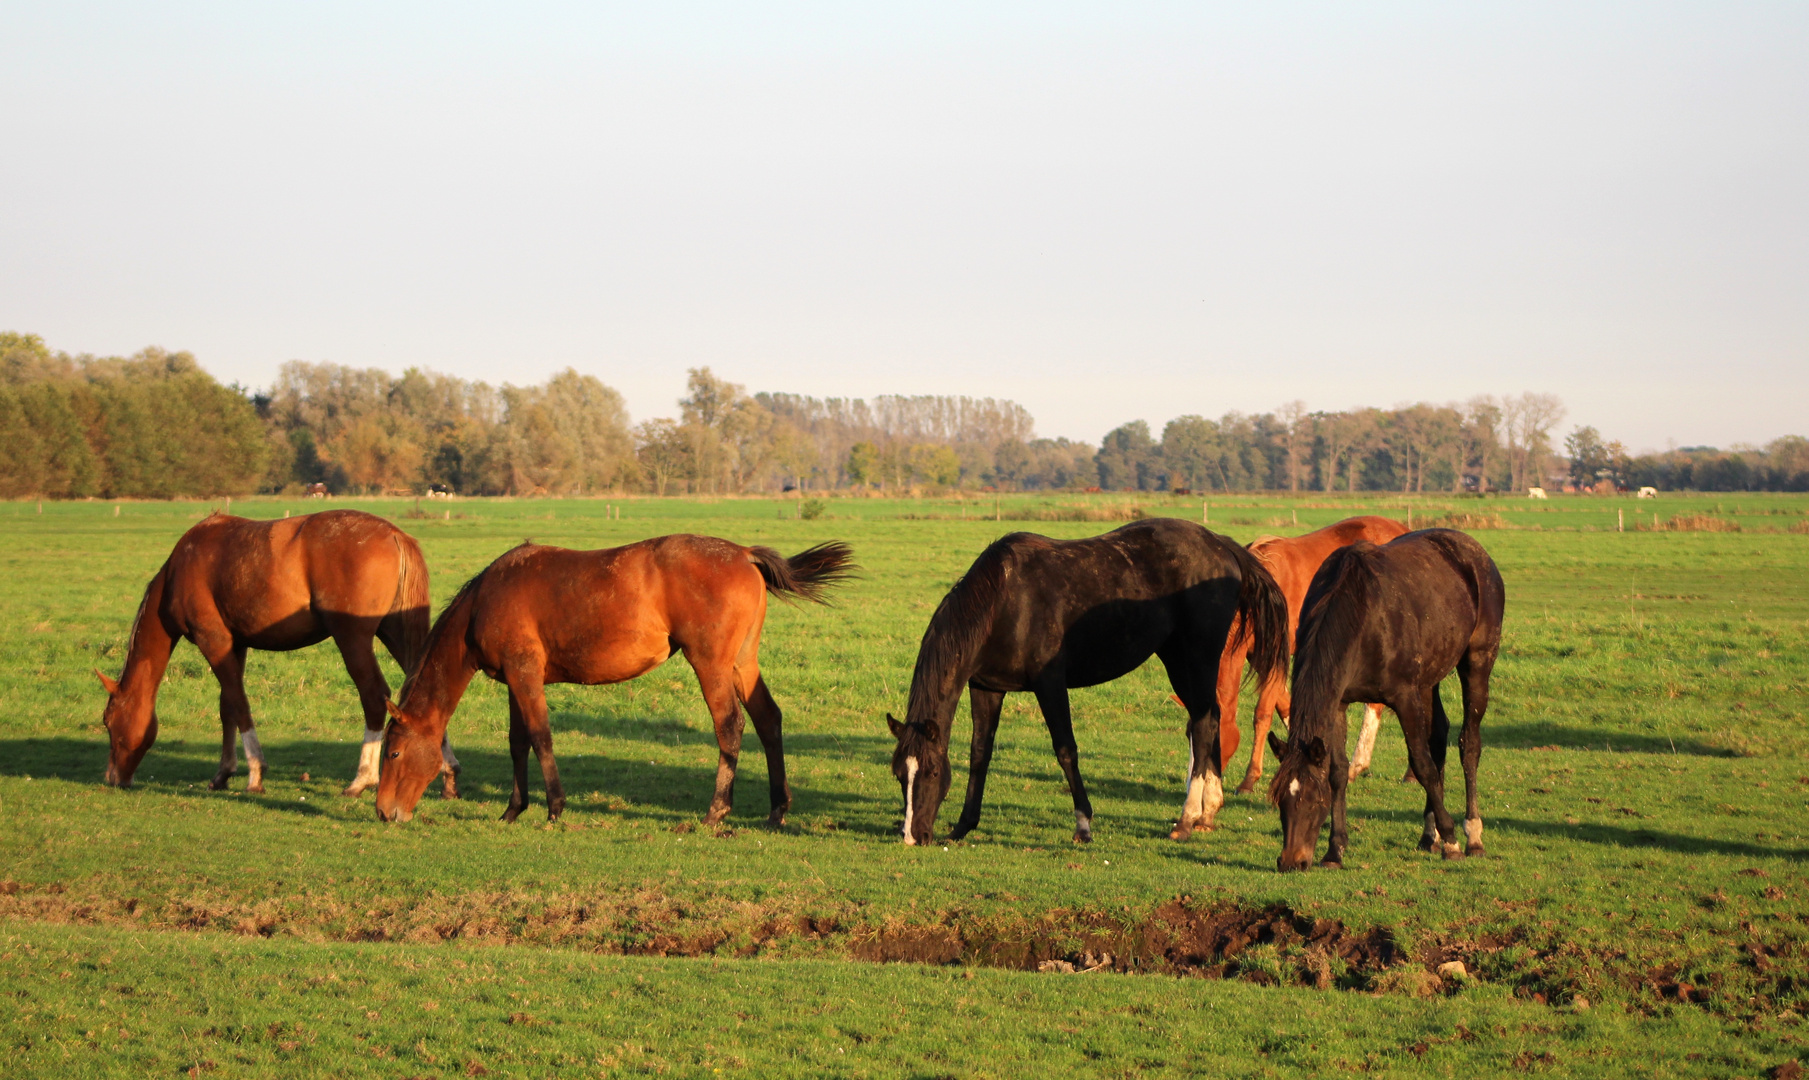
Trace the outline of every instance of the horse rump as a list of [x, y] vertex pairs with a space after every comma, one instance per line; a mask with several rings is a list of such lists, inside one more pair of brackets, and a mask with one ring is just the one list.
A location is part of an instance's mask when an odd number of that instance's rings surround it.
[[763, 577], [767, 590], [775, 595], [800, 597], [818, 603], [827, 603], [827, 591], [852, 577], [857, 568], [853, 561], [852, 549], [842, 541], [829, 541], [811, 547], [788, 559], [771, 547], [756, 546], [749, 549], [749, 557]]

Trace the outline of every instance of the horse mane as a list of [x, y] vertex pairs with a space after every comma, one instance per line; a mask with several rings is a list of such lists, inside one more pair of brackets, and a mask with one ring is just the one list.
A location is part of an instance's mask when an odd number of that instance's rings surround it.
[[912, 679], [906, 717], [920, 720], [934, 711], [931, 697], [939, 688], [934, 677], [970, 662], [990, 633], [996, 612], [1003, 595], [1006, 563], [1017, 546], [1040, 541], [1036, 546], [1048, 546], [1048, 540], [1025, 533], [1012, 533], [986, 548], [938, 605], [924, 633]]
[[[1335, 550], [1321, 565], [1302, 611], [1296, 644], [1292, 692], [1293, 703], [1289, 745], [1314, 735], [1328, 736], [1323, 724], [1327, 699], [1341, 697], [1344, 660], [1358, 635], [1376, 593], [1378, 580], [1373, 563], [1378, 547], [1365, 541]], [[1269, 800], [1274, 803], [1292, 778], [1292, 767], [1279, 761], [1269, 789]], [[1333, 699], [1331, 710], [1341, 709], [1341, 703]]]
[[491, 562], [462, 584], [435, 619], [428, 634], [426, 645], [417, 661], [415, 670], [407, 674], [396, 699], [399, 706], [405, 706], [418, 676], [426, 667], [426, 660], [454, 617], [464, 613], [469, 604], [470, 599], [495, 563]]

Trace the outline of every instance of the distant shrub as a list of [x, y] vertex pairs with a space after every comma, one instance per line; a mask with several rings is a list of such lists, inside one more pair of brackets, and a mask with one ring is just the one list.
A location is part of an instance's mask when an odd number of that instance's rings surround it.
[[1691, 532], [1736, 533], [1742, 530], [1738, 523], [1726, 519], [1704, 514], [1678, 515], [1662, 523], [1658, 531]]
[[1432, 527], [1466, 530], [1493, 530], [1510, 528], [1510, 524], [1502, 515], [1493, 513], [1452, 512], [1427, 521], [1424, 527]]
[[804, 500], [799, 504], [798, 515], [801, 520], [816, 520], [822, 516], [826, 508], [826, 503], [822, 499], [813, 498]]

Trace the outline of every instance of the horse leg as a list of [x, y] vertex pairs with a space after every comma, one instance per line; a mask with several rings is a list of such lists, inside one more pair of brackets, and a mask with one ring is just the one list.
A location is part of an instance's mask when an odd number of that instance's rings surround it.
[[1376, 703], [1366, 704], [1355, 752], [1351, 758], [1348, 774], [1348, 779], [1354, 779], [1369, 771], [1375, 744], [1381, 721], [1381, 705]]
[[390, 688], [376, 660], [373, 644], [375, 628], [368, 621], [340, 618], [328, 625], [347, 672], [358, 691], [364, 719], [364, 733], [357, 773], [342, 791], [342, 795], [353, 798], [379, 782], [381, 742], [386, 721]]
[[688, 649], [685, 654], [692, 665], [712, 718], [719, 749], [719, 760], [715, 786], [709, 810], [703, 820], [706, 825], [716, 825], [731, 812], [733, 804], [733, 789], [744, 730], [742, 713], [726, 667], [695, 656]]
[[1004, 697], [1004, 693], [985, 690], [970, 684], [970, 711], [972, 719], [972, 738], [970, 744], [970, 764], [966, 793], [962, 812], [949, 838], [959, 840], [969, 834], [979, 823], [984, 792]]
[[[566, 800], [557, 770], [541, 673], [543, 664], [537, 658], [528, 663], [510, 666], [506, 671], [512, 699], [519, 703], [519, 712], [525, 734], [542, 771], [547, 807], [547, 821], [556, 821], [561, 814]], [[517, 769], [518, 786], [525, 781], [525, 755]], [[512, 722], [511, 737], [513, 751], [514, 727]]]
[[787, 780], [782, 739], [782, 713], [761, 677], [756, 671], [750, 691], [743, 695], [743, 702], [760, 741], [767, 761], [769, 780], [770, 809], [768, 824], [775, 827], [782, 825], [791, 804], [791, 794]]
[[1253, 739], [1251, 756], [1245, 777], [1236, 790], [1242, 795], [1254, 792], [1263, 774], [1264, 768], [1263, 764], [1267, 738], [1271, 729], [1274, 712], [1280, 710], [1284, 718], [1287, 714], [1286, 701], [1287, 697], [1284, 676], [1276, 674], [1259, 688], [1253, 724]]
[[1468, 855], [1475, 856], [1485, 853], [1482, 839], [1483, 825], [1479, 808], [1479, 789], [1477, 775], [1481, 750], [1480, 723], [1488, 705], [1490, 672], [1493, 660], [1482, 661], [1466, 656], [1458, 667], [1464, 712], [1460, 741], [1460, 760], [1466, 781], [1466, 813], [1464, 825]]
[[1332, 793], [1330, 831], [1328, 846], [1321, 866], [1342, 868], [1343, 856], [1349, 845], [1347, 818], [1347, 796], [1351, 772], [1342, 737], [1332, 741], [1328, 748], [1331, 756], [1328, 778]]
[[1410, 754], [1412, 770], [1426, 791], [1425, 826], [1420, 845], [1422, 850], [1430, 850], [1436, 844], [1442, 847], [1443, 856], [1447, 859], [1462, 858], [1462, 851], [1456, 842], [1456, 826], [1445, 805], [1444, 769], [1449, 735], [1449, 721], [1443, 707], [1436, 682], [1422, 697], [1419, 707], [1430, 720], [1425, 724], [1426, 736], [1420, 741], [1421, 756]]
[[529, 731], [515, 690], [511, 686], [508, 693], [510, 718], [509, 727], [509, 742], [512, 768], [513, 786], [511, 796], [502, 818], [504, 822], [513, 823], [528, 804], [527, 789], [527, 760], [531, 742]]
[[1208, 831], [1214, 828], [1216, 815], [1224, 800], [1221, 766], [1222, 759], [1215, 735], [1222, 737], [1223, 728], [1208, 711], [1199, 716], [1190, 718], [1188, 728], [1190, 759], [1186, 796], [1182, 814], [1170, 835], [1170, 839], [1187, 839], [1196, 829]]
[[[1234, 646], [1229, 641], [1219, 657], [1215, 695], [1218, 711], [1218, 732], [1219, 766], [1216, 772], [1221, 778], [1227, 771], [1242, 739], [1237, 716], [1241, 680], [1249, 648], [1248, 641]], [[1260, 754], [1262, 734], [1255, 735], [1254, 754]], [[1233, 641], [1238, 633], [1241, 623], [1235, 621], [1231, 631]], [[1190, 708], [1190, 747], [1193, 743], [1191, 724], [1193, 717]]]
[[222, 733], [222, 748], [219, 768], [209, 787], [215, 790], [224, 790], [237, 765], [236, 743], [243, 737], [249, 769], [247, 792], [262, 793], [264, 761], [260, 743], [255, 733], [243, 684], [243, 675], [246, 653], [244, 646], [229, 644], [221, 651], [208, 650], [208, 660], [220, 687], [220, 714]]
[[1066, 685], [1039, 686], [1035, 692], [1052, 740], [1055, 756], [1064, 773], [1072, 795], [1076, 819], [1075, 842], [1083, 843], [1091, 841], [1093, 811], [1078, 766], [1078, 754], [1072, 728], [1069, 698]]

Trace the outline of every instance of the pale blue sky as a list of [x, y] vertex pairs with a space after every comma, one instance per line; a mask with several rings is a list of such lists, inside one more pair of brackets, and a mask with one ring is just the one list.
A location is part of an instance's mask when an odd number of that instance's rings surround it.
[[49, 4], [0, 5], [0, 328], [39, 332], [56, 348], [114, 354], [152, 343], [191, 350], [219, 377], [262, 385], [291, 357], [529, 383], [570, 364], [624, 390], [636, 419], [672, 413], [687, 367], [704, 364], [750, 388], [865, 396], [889, 392], [1011, 396], [1032, 409], [1042, 434], [1094, 439], [1123, 420], [1270, 409], [1296, 397], [1319, 409], [1536, 390], [1560, 393], [1571, 416], [1640, 447], [1769, 439], [1809, 424], [1809, 4], [903, 5]]

